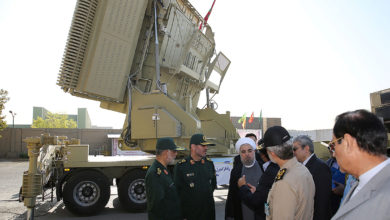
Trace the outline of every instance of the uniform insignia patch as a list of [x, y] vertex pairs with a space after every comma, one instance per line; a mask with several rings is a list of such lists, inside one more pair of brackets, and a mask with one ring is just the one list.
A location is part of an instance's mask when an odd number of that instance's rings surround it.
[[185, 163], [187, 161], [184, 159], [180, 162]]
[[159, 168], [157, 168], [157, 174], [160, 175], [161, 173], [161, 169]]
[[202, 159], [201, 162], [203, 165], [205, 163], [204, 159]]
[[194, 183], [193, 182], [188, 185], [192, 188], [194, 187]]
[[195, 163], [195, 161], [194, 160], [190, 160], [191, 165], [194, 165]]
[[285, 174], [287, 169], [285, 168], [284, 168], [280, 170], [279, 171], [276, 176], [275, 181], [275, 182], [282, 179], [284, 175]]
[[189, 177], [194, 176], [194, 173], [187, 173], [186, 176]]
[[164, 169], [164, 173], [167, 175], [168, 175], [168, 171]]
[[207, 157], [206, 159], [211, 162], [212, 160], [211, 159]]

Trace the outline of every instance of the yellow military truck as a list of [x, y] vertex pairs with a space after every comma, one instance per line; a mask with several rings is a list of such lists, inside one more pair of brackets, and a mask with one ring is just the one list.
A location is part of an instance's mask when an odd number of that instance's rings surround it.
[[[120, 1], [102, 0], [77, 0], [57, 83], [63, 91], [78, 97], [99, 101], [102, 108], [126, 114], [126, 118], [121, 136], [120, 149], [139, 150], [154, 154], [156, 140], [160, 137], [173, 137], [178, 146], [188, 148], [190, 136], [195, 133], [204, 133], [217, 146], [209, 149], [209, 157], [219, 157], [232, 153], [232, 144], [239, 137], [230, 119], [230, 113], [220, 114], [215, 111], [215, 103], [212, 99], [219, 91], [231, 61], [222, 52], [216, 52], [214, 32], [188, 0], [124, 0]], [[36, 196], [49, 187], [55, 187], [57, 199], [63, 199], [65, 206], [74, 213], [88, 215], [97, 213], [107, 204], [110, 194], [110, 186], [115, 182], [118, 188], [118, 196], [122, 206], [135, 211], [144, 210], [146, 205], [144, 178], [147, 168], [152, 164], [154, 156], [131, 156], [127, 157], [99, 156], [90, 156], [87, 143], [80, 144], [78, 140], [68, 140], [64, 137], [53, 137], [45, 135], [39, 138], [26, 138], [30, 159], [29, 170], [24, 173], [21, 194], [28, 209], [28, 218], [33, 218]], [[204, 108], [197, 108], [201, 94], [205, 96]]]

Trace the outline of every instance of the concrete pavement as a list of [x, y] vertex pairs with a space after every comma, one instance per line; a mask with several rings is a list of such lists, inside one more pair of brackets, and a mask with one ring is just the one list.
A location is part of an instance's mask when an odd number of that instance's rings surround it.
[[[20, 187], [22, 183], [22, 172], [28, 169], [28, 161], [24, 160], [16, 160], [12, 161], [8, 160], [0, 160], [0, 220], [19, 219], [26, 219], [26, 208], [23, 204], [18, 202], [18, 195]], [[147, 213], [129, 213], [121, 209], [117, 193], [116, 186], [111, 186], [111, 196], [109, 201], [104, 210], [97, 215], [92, 217], [82, 217], [76, 216], [66, 210], [62, 201], [56, 202], [54, 197], [54, 201], [50, 203], [50, 190], [46, 191], [46, 199], [42, 202], [40, 195], [37, 199], [37, 206], [35, 212], [35, 219], [43, 220], [56, 219], [65, 220], [69, 219], [73, 220], [84, 219], [91, 219], [98, 220], [109, 219], [122, 220], [126, 219], [143, 220], [147, 219]], [[220, 187], [214, 192], [214, 196], [216, 203], [216, 220], [224, 220], [224, 213], [225, 203], [227, 196], [227, 188]]]

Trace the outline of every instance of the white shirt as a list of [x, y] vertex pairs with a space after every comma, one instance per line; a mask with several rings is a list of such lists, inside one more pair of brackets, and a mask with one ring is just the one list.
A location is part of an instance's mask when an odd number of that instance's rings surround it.
[[264, 163], [263, 164], [262, 166], [264, 171], [264, 173], [271, 162], [270, 160]]
[[302, 164], [303, 164], [305, 167], [307, 163], [314, 154], [313, 152]]
[[380, 172], [383, 168], [389, 164], [390, 164], [390, 160], [389, 158], [387, 159], [373, 168], [367, 171], [363, 174], [359, 176], [359, 181], [358, 185], [351, 196], [351, 198], [355, 196], [373, 177]]

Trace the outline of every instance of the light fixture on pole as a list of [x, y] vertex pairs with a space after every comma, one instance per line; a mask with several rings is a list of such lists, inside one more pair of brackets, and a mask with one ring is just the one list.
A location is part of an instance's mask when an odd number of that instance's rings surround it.
[[11, 110], [8, 112], [12, 115], [13, 123], [13, 129], [14, 127], [14, 118], [16, 115], [16, 113]]

